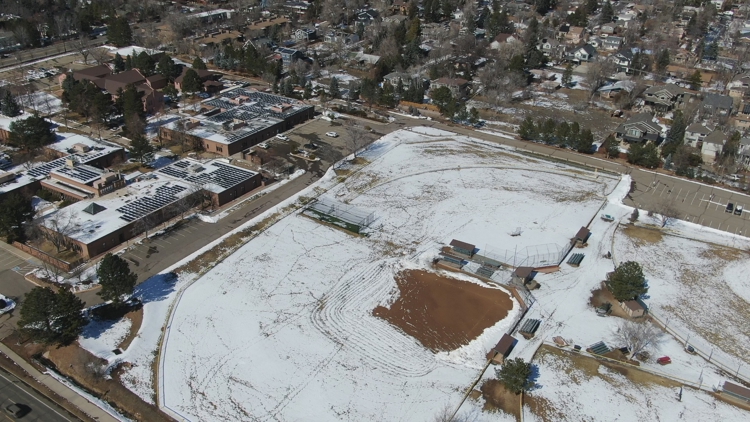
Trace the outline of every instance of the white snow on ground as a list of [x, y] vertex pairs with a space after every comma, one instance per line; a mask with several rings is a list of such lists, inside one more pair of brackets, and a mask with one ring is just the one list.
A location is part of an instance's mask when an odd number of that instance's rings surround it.
[[95, 355], [108, 361], [116, 357], [114, 351], [125, 338], [127, 336], [132, 325], [132, 321], [128, 318], [122, 318], [118, 320], [92, 320], [84, 329], [78, 340], [81, 346]]
[[53, 370], [45, 371], [45, 374], [50, 376], [77, 393], [91, 403], [103, 410], [118, 421], [125, 422], [131, 422], [132, 420], [124, 416], [106, 402], [90, 394], [73, 383], [68, 379], [62, 376]]
[[[664, 236], [659, 242], [650, 242], [631, 237], [619, 230], [615, 238], [615, 253], [618, 261], [636, 261], [641, 264], [648, 279], [651, 312], [664, 322], [669, 321], [669, 326], [683, 333], [686, 340], [689, 336], [691, 344], [708, 353], [715, 346], [735, 358], [725, 363], [731, 368], [737, 369], [741, 360], [750, 364], [746, 351], [750, 348], [750, 324], [746, 313], [750, 306], [750, 294], [746, 272], [750, 265], [750, 256], [742, 250], [733, 250], [712, 244], [671, 235]], [[726, 360], [726, 356], [716, 350], [716, 358]]]
[[62, 110], [62, 101], [57, 97], [46, 92], [38, 91], [25, 95], [18, 96], [18, 101], [25, 107], [35, 110], [45, 115], [57, 113]]
[[[236, 252], [186, 290], [174, 312], [164, 349], [161, 396], [169, 409], [189, 420], [279, 419], [284, 420], [429, 420], [443, 405], [457, 403], [484, 363], [484, 354], [512, 324], [518, 304], [508, 317], [465, 346], [453, 352], [432, 353], [385, 321], [371, 315], [373, 307], [391, 304], [398, 292], [392, 276], [402, 268], [426, 268], [439, 247], [455, 237], [481, 246], [495, 243], [500, 250], [512, 242], [523, 247], [543, 243], [565, 242], [594, 215], [602, 200], [599, 196], [613, 185], [608, 179], [592, 180], [574, 172], [567, 173], [555, 164], [536, 161], [478, 141], [452, 134], [447, 140], [400, 130], [376, 142], [363, 156], [373, 163], [327, 194], [378, 215], [368, 238], [354, 237], [297, 214], [286, 218]], [[518, 239], [507, 235], [520, 226], [525, 231]], [[550, 172], [536, 174], [528, 168]]]
[[747, 420], [748, 413], [736, 407], [718, 400], [705, 392], [687, 388], [683, 390], [682, 402], [678, 401], [679, 388], [663, 386], [648, 382], [633, 382], [625, 376], [603, 366], [598, 367], [597, 373], [573, 365], [569, 359], [552, 354], [544, 354], [542, 358], [535, 360], [539, 370], [538, 384], [540, 388], [526, 396], [543, 398], [538, 403], [547, 409], [545, 419], [532, 413], [528, 404], [524, 406], [524, 421], [630, 421], [647, 420], [670, 421], [684, 420], [707, 421], [738, 421]]
[[0, 300], [4, 301], [2, 309], [1, 307], [0, 310], [0, 315], [5, 314], [3, 313], [9, 312], [15, 308], [16, 304], [13, 300], [1, 294], [0, 295]]

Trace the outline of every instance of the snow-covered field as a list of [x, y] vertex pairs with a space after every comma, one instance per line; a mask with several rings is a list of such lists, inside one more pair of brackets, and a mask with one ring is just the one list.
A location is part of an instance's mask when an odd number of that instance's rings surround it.
[[[169, 409], [187, 420], [429, 420], [445, 405], [455, 406], [484, 365], [484, 354], [511, 325], [520, 309], [516, 303], [510, 315], [458, 350], [435, 354], [382, 319], [371, 316], [375, 306], [392, 304], [398, 291], [393, 276], [403, 268], [427, 268], [440, 246], [455, 238], [476, 244], [480, 249], [499, 250], [546, 244], [563, 244], [595, 215], [604, 197], [618, 181], [520, 155], [497, 145], [427, 128], [394, 132], [373, 144], [363, 156], [372, 163], [325, 194], [377, 215], [368, 237], [356, 237], [295, 213], [285, 218], [233, 254], [186, 290], [173, 314], [163, 350], [160, 398]], [[520, 226], [523, 232], [519, 238], [508, 235]]]
[[645, 377], [636, 370], [628, 370], [627, 376], [617, 371], [598, 364], [597, 360], [575, 357], [583, 363], [576, 364], [565, 354], [542, 352], [540, 358], [535, 360], [539, 370], [539, 389], [528, 394], [524, 411], [524, 420], [533, 421], [626, 421], [647, 420], [670, 421], [686, 420], [705, 421], [747, 421], [748, 413], [715, 398], [708, 393], [687, 388], [683, 390], [682, 401], [678, 401], [679, 383], [666, 383], [662, 385], [652, 378]]
[[649, 291], [651, 312], [674, 328], [690, 335], [695, 346], [709, 353], [712, 344], [735, 358], [750, 363], [747, 351], [750, 347], [750, 281], [746, 273], [750, 265], [750, 254], [746, 253], [747, 247], [736, 249], [672, 235], [663, 236], [660, 240], [646, 240], [630, 234], [628, 230], [618, 230], [615, 239], [615, 251], [619, 261], [637, 261], [642, 265], [649, 281]]

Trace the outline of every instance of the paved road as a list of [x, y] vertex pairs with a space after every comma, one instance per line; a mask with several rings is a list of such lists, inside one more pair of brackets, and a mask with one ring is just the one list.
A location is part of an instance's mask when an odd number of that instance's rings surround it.
[[66, 411], [35, 391], [31, 389], [11, 374], [4, 371], [0, 371], [0, 404], [3, 408], [0, 418], [0, 421], [10, 420], [16, 420], [5, 413], [5, 407], [13, 403], [19, 403], [30, 408], [30, 412], [21, 419], [24, 421], [62, 422], [78, 420], [69, 415]]

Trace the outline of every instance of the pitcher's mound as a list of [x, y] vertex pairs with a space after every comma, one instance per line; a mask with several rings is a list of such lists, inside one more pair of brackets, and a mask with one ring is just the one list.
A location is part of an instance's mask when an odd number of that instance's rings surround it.
[[501, 290], [485, 287], [474, 283], [446, 277], [422, 270], [406, 270], [397, 274], [395, 278], [401, 294], [390, 308], [379, 306], [373, 310], [373, 315], [384, 319], [418, 340], [424, 346], [435, 352], [454, 350], [476, 338], [487, 328], [492, 326], [507, 316], [513, 305], [509, 294]]

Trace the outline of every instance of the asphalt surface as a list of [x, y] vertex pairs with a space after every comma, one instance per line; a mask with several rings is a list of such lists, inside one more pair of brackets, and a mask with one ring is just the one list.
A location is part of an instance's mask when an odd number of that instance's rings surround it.
[[13, 403], [21, 404], [26, 407], [29, 412], [19, 420], [27, 421], [56, 422], [74, 421], [79, 419], [69, 416], [65, 410], [30, 388], [11, 374], [4, 371], [0, 371], [0, 404], [3, 408], [0, 411], [0, 421], [13, 421], [18, 420], [6, 413], [5, 408]]

